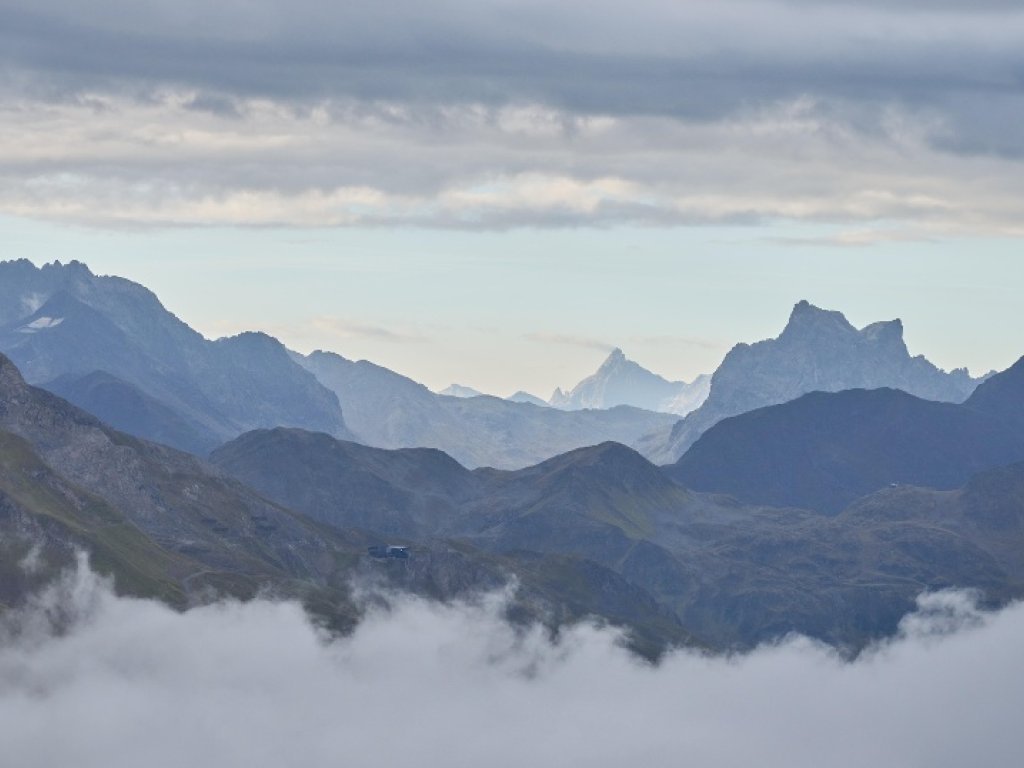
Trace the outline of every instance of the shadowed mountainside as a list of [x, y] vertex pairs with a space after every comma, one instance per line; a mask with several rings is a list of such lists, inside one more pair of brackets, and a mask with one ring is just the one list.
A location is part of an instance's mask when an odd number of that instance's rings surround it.
[[[355, 519], [365, 526], [462, 541], [499, 555], [527, 552], [584, 559], [612, 571], [671, 611], [679, 622], [716, 646], [748, 646], [794, 631], [853, 648], [894, 629], [922, 589], [950, 586], [977, 587], [996, 603], [1024, 594], [1020, 573], [1024, 554], [996, 550], [999, 539], [989, 524], [951, 526], [929, 517], [924, 507], [910, 518], [890, 506], [869, 522], [852, 515], [825, 516], [811, 511], [741, 505], [732, 498], [688, 491], [632, 450], [614, 443], [579, 449], [520, 471], [468, 470], [442, 459], [434, 452], [378, 451], [338, 443], [326, 435], [310, 436], [298, 430], [269, 430], [244, 436], [213, 453], [219, 467], [277, 500], [336, 526]], [[409, 467], [419, 464], [432, 481], [421, 485], [421, 473]], [[972, 509], [964, 509], [958, 521], [971, 516]]]
[[[696, 490], [727, 493], [747, 503], [802, 507], [834, 514], [859, 497], [892, 484], [920, 485], [938, 489], [960, 488], [974, 473], [1024, 459], [1024, 431], [1012, 426], [1024, 410], [1024, 398], [1017, 399], [1009, 411], [994, 408], [988, 413], [975, 408], [971, 401], [961, 405], [923, 400], [894, 389], [815, 392], [781, 405], [759, 409], [721, 421], [702, 435], [681, 459], [666, 470], [677, 482]], [[986, 382], [998, 382], [1004, 372]]]

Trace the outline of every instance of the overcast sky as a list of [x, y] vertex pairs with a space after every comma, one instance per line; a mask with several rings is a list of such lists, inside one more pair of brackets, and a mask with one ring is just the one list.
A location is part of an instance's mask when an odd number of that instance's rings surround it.
[[[1022, 285], [1014, 259], [1024, 228], [1024, 14], [1017, 2], [911, 2], [605, 0], [394, 2], [127, 0], [0, 2], [0, 234], [9, 245], [3, 256], [67, 257], [68, 251], [101, 268], [144, 279], [187, 319], [212, 336], [260, 323], [297, 347], [332, 347], [348, 356], [373, 358], [439, 387], [454, 379], [495, 392], [570, 385], [601, 361], [595, 351], [616, 344], [668, 377], [687, 378], [712, 368], [732, 343], [775, 334], [791, 303], [803, 297], [844, 310], [864, 322], [902, 314], [921, 351], [945, 366], [1002, 367], [1018, 356], [1012, 341], [958, 344], [942, 326], [949, 316], [975, 340], [1011, 310], [999, 296], [1004, 285]], [[904, 306], [857, 290], [836, 291], [828, 277], [855, 282], [865, 261], [917, 277], [917, 292]], [[518, 302], [543, 305], [529, 327], [500, 301], [475, 310], [490, 281], [553, 286]], [[948, 305], [951, 263], [977, 258], [993, 295]], [[793, 295], [768, 282], [764, 301], [752, 302], [713, 287], [737, 282], [769, 260]], [[678, 304], [697, 301], [693, 313], [669, 314], [634, 285], [635, 274], [678, 288]], [[205, 304], [188, 290], [174, 261], [200, 262], [210, 266]], [[804, 266], [808, 252], [832, 265], [815, 288]], [[246, 284], [275, 287], [276, 301], [246, 301]], [[694, 272], [712, 284], [710, 297], [685, 291]], [[439, 318], [416, 299], [427, 287], [442, 310]], [[364, 276], [382, 271], [402, 273], [390, 287]], [[315, 299], [326, 282], [335, 287], [334, 300]], [[584, 300], [623, 289], [615, 302]], [[268, 275], [268, 264], [304, 277]], [[595, 342], [574, 347], [555, 339]]]
[[[446, 607], [407, 597], [396, 599], [393, 612], [373, 612], [349, 639], [330, 641], [311, 627], [298, 605], [263, 602], [213, 605], [179, 614], [156, 602], [119, 598], [82, 570], [21, 613], [7, 614], [0, 624], [0, 736], [5, 764], [27, 768], [124, 766], [256, 768], [287, 765], [507, 767], [619, 766], [632, 763], [699, 768], [815, 768], [1011, 766], [1019, 763], [1024, 740], [1019, 724], [1024, 698], [1020, 679], [1024, 610], [1017, 604], [996, 615], [980, 615], [964, 593], [925, 596], [918, 611], [903, 620], [900, 635], [847, 664], [827, 649], [798, 638], [727, 659], [679, 651], [652, 668], [618, 647], [615, 632], [580, 626], [554, 644], [541, 632], [516, 633], [501, 619], [502, 597]], [[73, 619], [59, 635], [49, 629], [55, 615]]]

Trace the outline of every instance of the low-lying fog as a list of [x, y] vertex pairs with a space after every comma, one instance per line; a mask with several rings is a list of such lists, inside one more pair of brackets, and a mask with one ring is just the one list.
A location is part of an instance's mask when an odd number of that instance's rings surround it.
[[[179, 614], [155, 602], [118, 597], [83, 565], [0, 626], [0, 764], [12, 766], [175, 766], [576, 766], [830, 766], [1005, 766], [1018, 764], [1024, 751], [1024, 606], [1015, 605], [997, 614], [980, 614], [968, 593], [945, 592], [924, 597], [897, 637], [846, 663], [822, 646], [798, 638], [729, 659], [676, 651], [655, 668], [620, 648], [615, 631], [580, 625], [554, 643], [539, 631], [518, 633], [502, 620], [502, 595], [448, 607], [413, 598], [397, 598], [391, 611], [373, 611], [350, 638], [329, 641], [295, 604], [264, 601], [219, 604]], [[53, 632], [55, 616], [70, 630]]]

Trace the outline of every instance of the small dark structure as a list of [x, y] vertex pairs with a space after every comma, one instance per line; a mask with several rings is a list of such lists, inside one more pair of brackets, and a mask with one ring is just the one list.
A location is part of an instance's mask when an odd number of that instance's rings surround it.
[[409, 559], [408, 546], [386, 545], [376, 545], [368, 547], [368, 554], [372, 557], [380, 559]]

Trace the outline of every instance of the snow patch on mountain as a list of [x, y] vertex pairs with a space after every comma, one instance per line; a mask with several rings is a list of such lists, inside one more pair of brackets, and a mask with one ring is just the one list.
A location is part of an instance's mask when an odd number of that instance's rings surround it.
[[36, 319], [18, 329], [18, 333], [34, 333], [38, 331], [56, 327], [63, 323], [64, 318], [55, 318], [43, 316]]

